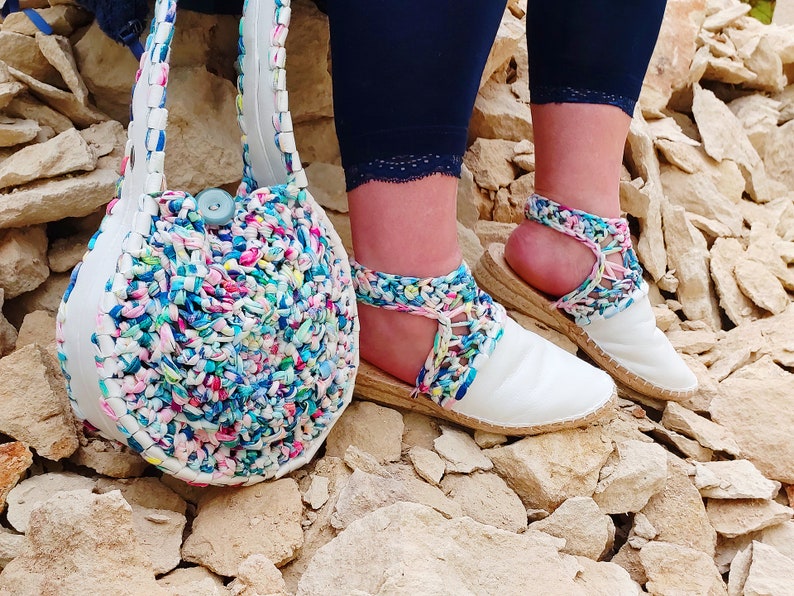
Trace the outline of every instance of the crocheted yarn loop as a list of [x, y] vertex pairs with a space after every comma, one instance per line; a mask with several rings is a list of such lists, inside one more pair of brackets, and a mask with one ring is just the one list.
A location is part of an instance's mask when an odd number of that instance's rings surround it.
[[[569, 208], [534, 193], [528, 200], [525, 209], [525, 215], [530, 220], [540, 223], [579, 241], [592, 251], [596, 260], [588, 277], [576, 289], [556, 300], [555, 306], [574, 317], [575, 323], [585, 326], [597, 317], [608, 318], [627, 308], [640, 296], [648, 292], [648, 287], [642, 276], [642, 270], [632, 245], [628, 223], [625, 218], [603, 218], [580, 210]], [[621, 255], [621, 264], [607, 260], [608, 256], [617, 253]]]
[[506, 314], [502, 306], [494, 302], [490, 296], [478, 288], [469, 268], [465, 263], [445, 276], [425, 278], [395, 275], [371, 270], [351, 259], [351, 267], [357, 299], [362, 303], [386, 309], [429, 318], [439, 322], [433, 346], [417, 378], [413, 398], [423, 393], [442, 407], [451, 408], [457, 400], [463, 399], [478, 370], [493, 351], [503, 334]]

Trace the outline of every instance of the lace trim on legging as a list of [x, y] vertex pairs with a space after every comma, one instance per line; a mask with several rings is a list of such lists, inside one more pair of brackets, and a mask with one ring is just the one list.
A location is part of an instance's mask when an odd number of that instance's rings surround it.
[[456, 177], [460, 177], [462, 162], [461, 155], [441, 154], [428, 154], [426, 155], [405, 155], [382, 159], [376, 159], [346, 167], [346, 184], [349, 191], [365, 183], [372, 181], [399, 183], [417, 180], [435, 174], [439, 174]]
[[581, 89], [570, 87], [541, 86], [535, 85], [531, 87], [531, 102], [537, 104], [560, 103], [584, 103], [613, 105], [621, 109], [632, 117], [636, 103], [635, 99], [628, 97], [595, 90]]

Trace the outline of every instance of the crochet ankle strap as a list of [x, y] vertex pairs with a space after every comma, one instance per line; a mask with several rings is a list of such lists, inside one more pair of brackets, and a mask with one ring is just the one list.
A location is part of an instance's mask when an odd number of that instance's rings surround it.
[[[588, 247], [597, 258], [590, 273], [579, 287], [558, 299], [555, 306], [574, 317], [577, 324], [584, 325], [599, 317], [607, 318], [624, 310], [636, 300], [647, 293], [648, 287], [642, 276], [642, 270], [632, 245], [627, 219], [621, 218], [604, 218], [579, 210], [566, 207], [534, 193], [528, 200], [525, 209], [525, 214], [528, 219], [542, 224], [577, 240]], [[606, 258], [612, 253], [622, 253], [622, 264], [614, 263]]]
[[[475, 377], [478, 369], [491, 354], [503, 333], [506, 314], [502, 306], [494, 302], [490, 296], [478, 288], [469, 268], [465, 263], [447, 275], [433, 278], [420, 278], [396, 275], [370, 270], [351, 259], [354, 287], [358, 301], [373, 306], [429, 318], [439, 322], [433, 347], [416, 379], [416, 387], [412, 395], [425, 394], [442, 407], [451, 408], [457, 400], [462, 399]], [[464, 315], [464, 320], [454, 321]]]

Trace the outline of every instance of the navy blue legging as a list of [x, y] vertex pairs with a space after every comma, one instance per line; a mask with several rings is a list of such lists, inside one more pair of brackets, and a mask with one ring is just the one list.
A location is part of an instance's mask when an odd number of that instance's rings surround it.
[[[329, 0], [327, 7], [330, 23], [335, 119], [349, 190], [369, 180], [398, 181], [412, 180], [436, 172], [459, 175], [461, 159], [466, 147], [467, 129], [483, 69], [505, 7], [504, 1], [474, 0]], [[530, 95], [533, 103], [591, 103], [615, 105], [631, 115], [655, 44], [666, 0], [568, 0], [564, 2], [529, 0], [527, 20], [530, 67]]]

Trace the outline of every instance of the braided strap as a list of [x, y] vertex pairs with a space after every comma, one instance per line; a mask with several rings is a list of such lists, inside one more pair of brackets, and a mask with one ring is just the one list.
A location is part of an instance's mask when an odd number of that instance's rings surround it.
[[369, 305], [428, 318], [438, 321], [438, 328], [433, 347], [417, 377], [415, 390], [411, 395], [425, 394], [442, 407], [451, 408], [457, 400], [462, 399], [476, 376], [477, 371], [492, 353], [503, 333], [506, 314], [502, 306], [494, 302], [490, 296], [478, 288], [469, 268], [465, 263], [444, 277], [420, 278], [396, 275], [370, 270], [351, 259], [354, 287], [358, 301]]
[[[566, 207], [534, 193], [528, 200], [525, 209], [525, 214], [528, 219], [542, 224], [573, 238], [590, 248], [596, 259], [590, 274], [579, 287], [558, 299], [555, 303], [556, 307], [573, 316], [578, 325], [588, 325], [595, 317], [608, 318], [624, 310], [638, 298], [647, 293], [648, 287], [642, 276], [642, 270], [632, 245], [627, 219], [621, 218], [604, 218], [579, 210]], [[621, 253], [622, 264], [612, 262], [606, 258], [613, 253]]]

